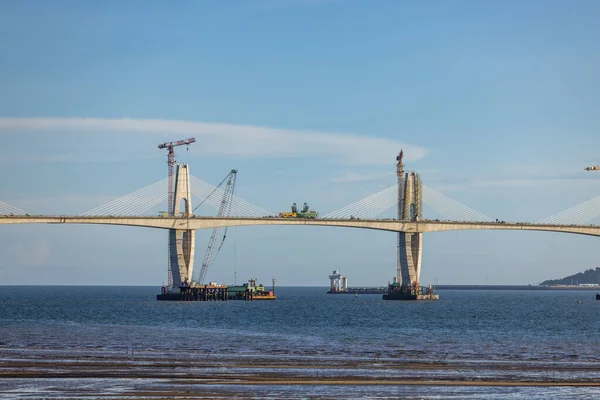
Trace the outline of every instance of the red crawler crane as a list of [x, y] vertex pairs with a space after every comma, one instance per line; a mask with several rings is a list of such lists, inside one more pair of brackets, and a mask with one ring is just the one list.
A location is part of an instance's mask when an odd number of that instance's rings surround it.
[[[184, 145], [188, 146], [196, 141], [194, 137], [186, 139], [172, 142], [168, 142], [158, 145], [158, 149], [168, 149], [168, 175], [169, 179], [168, 184], [168, 210], [169, 216], [173, 216], [174, 208], [173, 200], [174, 198], [174, 172], [175, 158], [174, 147]], [[168, 268], [168, 287], [172, 287], [172, 272], [170, 252], [170, 242], [168, 248], [169, 249]]]

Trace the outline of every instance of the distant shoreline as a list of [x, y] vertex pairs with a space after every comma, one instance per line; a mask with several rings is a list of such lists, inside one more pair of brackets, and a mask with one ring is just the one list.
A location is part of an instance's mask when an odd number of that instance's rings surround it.
[[436, 285], [433, 287], [437, 290], [591, 290], [600, 291], [600, 286], [552, 286], [530, 285]]
[[[600, 286], [552, 286], [530, 285], [432, 285], [435, 290], [530, 290], [534, 291], [545, 290], [591, 290], [600, 291]], [[338, 293], [327, 293], [332, 294], [353, 294], [358, 290], [366, 291], [371, 290], [381, 290], [381, 287], [360, 286], [355, 288], [350, 288], [346, 291]], [[358, 291], [358, 294], [369, 294], [362, 292]]]

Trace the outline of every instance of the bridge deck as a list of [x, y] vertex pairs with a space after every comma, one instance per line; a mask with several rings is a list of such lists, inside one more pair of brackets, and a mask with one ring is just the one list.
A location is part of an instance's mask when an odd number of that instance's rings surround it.
[[0, 224], [24, 224], [28, 223], [65, 224], [98, 224], [132, 226], [161, 229], [208, 229], [216, 227], [235, 226], [278, 225], [298, 225], [347, 227], [402, 232], [434, 232], [464, 230], [526, 230], [560, 232], [596, 236], [600, 236], [600, 226], [590, 225], [553, 225], [547, 224], [479, 222], [442, 221], [423, 220], [417, 222], [393, 220], [327, 219], [296, 219], [268, 217], [262, 218], [227, 217], [159, 217], [109, 216], [57, 216], [27, 215], [25, 216], [0, 216]]

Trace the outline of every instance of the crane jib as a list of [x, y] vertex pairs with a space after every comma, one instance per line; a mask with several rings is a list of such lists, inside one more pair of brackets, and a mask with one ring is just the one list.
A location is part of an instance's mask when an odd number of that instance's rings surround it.
[[171, 148], [176, 146], [187, 145], [197, 142], [196, 141], [194, 137], [186, 139], [177, 141], [162, 143], [164, 144], [159, 144], [158, 147], [160, 149]]

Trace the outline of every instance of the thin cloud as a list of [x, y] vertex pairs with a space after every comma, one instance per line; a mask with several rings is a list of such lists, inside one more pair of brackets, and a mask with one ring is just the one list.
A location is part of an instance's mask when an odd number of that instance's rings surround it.
[[387, 165], [400, 149], [404, 149], [406, 160], [413, 161], [423, 159], [428, 152], [422, 147], [408, 144], [389, 138], [362, 136], [355, 134], [307, 131], [274, 128], [261, 126], [153, 119], [54, 118], [0, 118], [0, 134], [31, 133], [44, 133], [58, 135], [68, 133], [84, 134], [88, 133], [101, 134], [113, 133], [124, 139], [133, 134], [151, 134], [166, 141], [185, 136], [195, 136], [200, 145], [193, 148], [204, 155], [240, 157], [265, 158], [319, 157], [328, 158], [337, 163], [361, 165]]
[[503, 165], [499, 170], [491, 172], [494, 174], [487, 177], [466, 177], [463, 179], [452, 177], [441, 177], [440, 174], [436, 174], [436, 178], [429, 181], [431, 186], [439, 190], [443, 189], [455, 191], [464, 190], [471, 188], [481, 188], [496, 187], [517, 188], [526, 187], [524, 188], [555, 186], [561, 184], [569, 184], [591, 182], [597, 182], [599, 177], [594, 176], [594, 174], [585, 172], [576, 165], [566, 164], [556, 165], [547, 163], [536, 165], [515, 164]]

